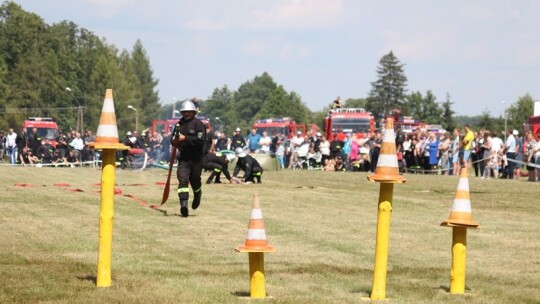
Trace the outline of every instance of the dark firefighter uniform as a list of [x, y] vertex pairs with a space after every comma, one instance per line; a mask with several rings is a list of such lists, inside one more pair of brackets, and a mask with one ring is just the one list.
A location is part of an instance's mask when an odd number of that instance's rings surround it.
[[206, 129], [203, 123], [195, 117], [189, 120], [181, 118], [175, 126], [175, 133], [172, 138], [173, 143], [178, 134], [185, 136], [185, 140], [180, 141], [177, 145], [178, 151], [177, 161], [178, 159], [177, 176], [179, 183], [178, 190], [177, 190], [181, 206], [181, 215], [187, 218], [188, 214], [187, 204], [189, 197], [189, 185], [191, 184], [194, 194], [194, 198], [192, 204], [192, 209], [197, 209], [200, 203], [202, 192], [201, 174], [203, 167], [203, 150], [206, 137]]
[[211, 171], [211, 173], [206, 182], [208, 184], [212, 183], [215, 176], [215, 180], [214, 183], [221, 183], [220, 177], [222, 172], [228, 180], [231, 181], [231, 176], [228, 170], [228, 165], [229, 161], [225, 153], [218, 152], [214, 154], [210, 153], [206, 156], [205, 169]]
[[241, 169], [245, 172], [243, 178], [245, 182], [254, 182], [254, 178], [256, 178], [258, 183], [262, 183], [261, 179], [263, 170], [259, 163], [252, 156], [245, 154], [239, 154], [235, 169], [234, 168], [233, 176], [236, 177]]

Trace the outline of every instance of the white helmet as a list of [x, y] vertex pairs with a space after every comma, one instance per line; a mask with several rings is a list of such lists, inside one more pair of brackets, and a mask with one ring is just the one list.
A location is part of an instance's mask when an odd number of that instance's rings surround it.
[[237, 157], [242, 158], [246, 156], [247, 155], [244, 149], [240, 147], [239, 147], [237, 148], [236, 148], [235, 152]]
[[236, 157], [235, 154], [231, 153], [226, 153], [225, 155], [228, 161], [230, 162], [234, 161]]
[[196, 107], [192, 101], [187, 101], [183, 102], [181, 107], [180, 112], [184, 112], [191, 111], [197, 112], [197, 108]]
[[131, 136], [132, 135], [131, 131], [128, 131], [126, 134], [127, 136]]

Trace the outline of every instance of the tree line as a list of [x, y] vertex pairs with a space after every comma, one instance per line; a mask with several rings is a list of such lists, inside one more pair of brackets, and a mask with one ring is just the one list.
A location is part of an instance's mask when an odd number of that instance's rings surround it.
[[[158, 80], [154, 77], [149, 58], [140, 40], [136, 41], [131, 51], [120, 50], [112, 44], [70, 21], [64, 21], [50, 25], [37, 15], [23, 10], [19, 5], [13, 2], [4, 2], [0, 9], [0, 130], [18, 126], [29, 116], [50, 116], [65, 129], [73, 128], [76, 124], [78, 105], [84, 107], [84, 121], [87, 129], [97, 130], [105, 89], [113, 88], [118, 127], [121, 132], [133, 129], [134, 115], [138, 115], [140, 126], [149, 127], [154, 118], [166, 119], [171, 117], [174, 109], [180, 109], [181, 101], [166, 105], [160, 104], [157, 88]], [[236, 126], [247, 130], [256, 119], [275, 117], [288, 117], [302, 124], [317, 123], [322, 130], [331, 102], [319, 111], [311, 111], [296, 92], [287, 90], [275, 81], [267, 71], [232, 90], [227, 86], [215, 88], [208, 98], [201, 101], [201, 112], [209, 118], [215, 126], [223, 126], [229, 134]], [[391, 113], [394, 108], [400, 109], [402, 114], [427, 123], [441, 124], [447, 131], [466, 123], [478, 128], [487, 128], [491, 130], [504, 130], [504, 117], [493, 118], [487, 110], [478, 117], [457, 117], [452, 109], [453, 103], [449, 92], [443, 102], [439, 102], [431, 91], [408, 91], [404, 66], [391, 51], [380, 58], [376, 73], [376, 80], [371, 83], [371, 90], [366, 98], [348, 98], [343, 103], [343, 107], [363, 107], [379, 119]], [[508, 129], [520, 129], [533, 111], [533, 98], [526, 93], [510, 106], [507, 111]], [[137, 113], [127, 107], [129, 105], [136, 109]]]

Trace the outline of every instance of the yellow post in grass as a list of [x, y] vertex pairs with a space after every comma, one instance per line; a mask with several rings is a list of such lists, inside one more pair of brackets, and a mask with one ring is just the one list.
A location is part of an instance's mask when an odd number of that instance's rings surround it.
[[264, 267], [264, 252], [249, 252], [249, 261], [250, 283], [250, 297], [255, 299], [259, 299], [266, 298], [265, 274]]
[[111, 282], [112, 247], [112, 241], [114, 217], [114, 197], [115, 175], [115, 155], [116, 150], [110, 149], [104, 149], [103, 152], [102, 168], [101, 185], [101, 204], [100, 208], [99, 239], [98, 258], [97, 281], [97, 287], [111, 287]]
[[399, 167], [397, 158], [393, 120], [392, 118], [388, 118], [386, 122], [384, 134], [376, 169], [373, 174], [368, 175], [368, 180], [372, 182], [380, 182], [380, 191], [378, 203], [377, 230], [376, 239], [375, 262], [373, 278], [373, 283], [370, 300], [384, 300], [386, 297], [386, 283], [387, 269], [389, 250], [389, 241], [394, 183], [405, 183], [406, 179], [399, 173]]
[[465, 286], [466, 264], [467, 251], [466, 247], [467, 229], [466, 227], [452, 227], [452, 257], [451, 276], [450, 293], [455, 294], [461, 294], [465, 293]]
[[250, 290], [250, 298], [257, 299], [263, 299], [267, 297], [265, 282], [264, 257], [264, 252], [275, 252], [275, 248], [268, 244], [262, 212], [259, 199], [257, 194], [253, 194], [253, 203], [248, 226], [248, 233], [244, 244], [235, 248], [236, 251], [241, 252], [247, 252], [249, 255]]
[[390, 226], [392, 209], [393, 187], [393, 183], [381, 183], [378, 207], [377, 228], [376, 239], [375, 262], [373, 278], [372, 290], [370, 298], [373, 300], [383, 300], [386, 296], [386, 283], [387, 269], [389, 250], [389, 244]]
[[112, 89], [107, 89], [106, 92], [99, 123], [95, 142], [90, 144], [91, 148], [102, 151], [101, 200], [99, 218], [100, 216], [99, 227], [98, 260], [96, 281], [97, 287], [111, 287], [112, 244], [113, 234], [114, 210], [115, 163], [116, 150], [127, 150], [130, 148], [120, 143], [119, 143]]

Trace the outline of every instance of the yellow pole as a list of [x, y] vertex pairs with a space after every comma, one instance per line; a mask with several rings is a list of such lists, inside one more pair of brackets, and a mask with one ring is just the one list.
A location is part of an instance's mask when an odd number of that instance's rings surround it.
[[452, 240], [452, 259], [451, 274], [450, 293], [455, 294], [463, 294], [465, 290], [466, 258], [467, 254], [466, 244], [467, 228], [463, 227], [453, 227]]
[[264, 252], [249, 252], [249, 260], [250, 282], [250, 298], [266, 298], [265, 278], [264, 265]]
[[111, 287], [111, 271], [112, 249], [112, 242], [114, 215], [114, 196], [115, 174], [115, 149], [103, 149], [103, 156], [101, 182], [101, 201], [100, 212], [99, 235], [98, 261], [97, 278], [97, 287]]
[[371, 300], [384, 300], [386, 295], [386, 280], [388, 259], [389, 247], [389, 239], [391, 216], [392, 209], [393, 187], [393, 183], [380, 183], [380, 191], [378, 207], [377, 230], [376, 240], [375, 261], [372, 292], [370, 296]]

